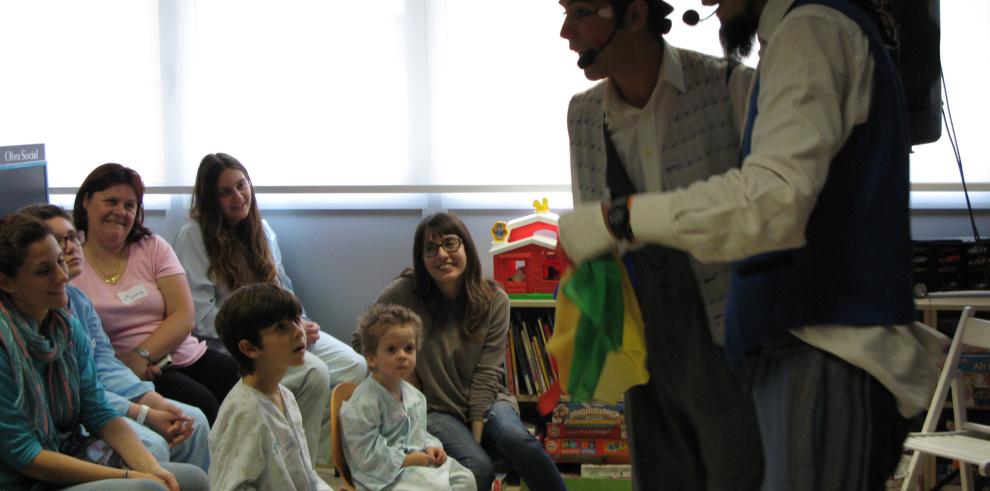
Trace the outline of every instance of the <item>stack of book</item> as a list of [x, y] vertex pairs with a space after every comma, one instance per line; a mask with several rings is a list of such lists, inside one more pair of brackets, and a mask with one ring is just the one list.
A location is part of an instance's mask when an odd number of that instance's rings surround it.
[[544, 448], [555, 462], [566, 463], [618, 464], [628, 464], [630, 460], [621, 404], [613, 405], [593, 405], [569, 402], [557, 404], [545, 429]]
[[553, 333], [552, 316], [552, 312], [527, 316], [519, 315], [513, 316], [508, 333], [505, 366], [505, 386], [512, 395], [538, 396], [547, 390], [558, 378], [557, 372], [552, 365], [545, 346]]
[[990, 353], [977, 351], [973, 348], [969, 348], [970, 352], [960, 354], [959, 369], [962, 373], [961, 378], [965, 396], [963, 396], [968, 407], [986, 408], [990, 406]]

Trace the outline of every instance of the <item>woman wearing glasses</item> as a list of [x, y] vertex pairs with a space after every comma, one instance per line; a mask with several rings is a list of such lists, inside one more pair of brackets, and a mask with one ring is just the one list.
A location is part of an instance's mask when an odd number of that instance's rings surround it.
[[[454, 215], [439, 213], [424, 218], [415, 231], [413, 249], [413, 268], [405, 271], [382, 292], [377, 302], [403, 305], [415, 311], [424, 321], [424, 341], [417, 355], [416, 384], [428, 399], [428, 431], [442, 441], [446, 453], [474, 472], [478, 490], [489, 490], [494, 478], [494, 460], [506, 459], [532, 490], [566, 490], [558, 470], [540, 444], [525, 428], [520, 420], [517, 403], [501, 384], [509, 320], [508, 296], [493, 282], [483, 278], [480, 260], [471, 236], [462, 221]], [[355, 336], [353, 344], [360, 344]]]
[[[185, 268], [195, 307], [196, 334], [214, 348], [223, 350], [215, 328], [215, 319], [225, 299], [239, 286], [260, 282], [274, 284], [292, 292], [292, 284], [283, 267], [280, 250], [273, 230], [261, 216], [247, 169], [234, 157], [223, 153], [207, 154], [201, 161], [194, 186], [190, 214], [191, 220], [181, 228], [174, 242], [176, 254]], [[300, 407], [310, 453], [315, 461], [322, 462], [329, 458], [329, 416], [325, 410], [332, 387], [343, 382], [359, 382], [368, 374], [365, 360], [348, 345], [321, 331], [319, 324], [308, 318], [304, 311], [303, 322], [307, 335], [308, 349], [303, 366], [290, 369], [281, 382], [292, 391]]]
[[[98, 381], [88, 335], [77, 319], [66, 311], [69, 274], [62, 251], [52, 233], [39, 219], [23, 214], [11, 214], [0, 218], [0, 423], [0, 490], [63, 489], [76, 491], [115, 490], [203, 490], [208, 489], [207, 475], [200, 469], [188, 464], [159, 464], [143, 446], [129, 426], [109, 404]], [[85, 451], [99, 446], [94, 437], [102, 439], [117, 454], [105, 460]]]

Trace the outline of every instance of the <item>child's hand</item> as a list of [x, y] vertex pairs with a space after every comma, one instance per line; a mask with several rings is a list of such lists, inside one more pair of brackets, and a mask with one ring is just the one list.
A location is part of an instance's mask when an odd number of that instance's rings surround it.
[[442, 448], [432, 447], [426, 447], [424, 452], [428, 455], [433, 457], [436, 466], [442, 466], [446, 460], [447, 456], [445, 452]]
[[413, 452], [408, 454], [407, 454], [403, 462], [403, 467], [420, 466], [432, 466], [437, 464], [434, 457], [425, 452]]

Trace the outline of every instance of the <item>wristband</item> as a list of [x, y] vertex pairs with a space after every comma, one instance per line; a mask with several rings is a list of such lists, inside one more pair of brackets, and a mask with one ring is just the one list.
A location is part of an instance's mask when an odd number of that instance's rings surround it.
[[135, 421], [139, 424], [144, 425], [150, 410], [149, 406], [142, 404], [140, 407], [139, 413]]

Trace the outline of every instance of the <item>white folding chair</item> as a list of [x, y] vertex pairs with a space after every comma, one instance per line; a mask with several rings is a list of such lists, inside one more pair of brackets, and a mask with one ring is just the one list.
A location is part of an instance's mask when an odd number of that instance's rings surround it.
[[[990, 426], [968, 422], [966, 404], [960, 378], [959, 361], [964, 345], [990, 349], [990, 321], [973, 318], [973, 307], [966, 307], [963, 311], [954, 336], [921, 432], [909, 434], [904, 445], [906, 449], [914, 450], [909, 466], [908, 474], [903, 482], [902, 491], [907, 491], [914, 483], [921, 453], [960, 461], [962, 490], [973, 491], [973, 481], [970, 471], [974, 465], [981, 475], [987, 476], [990, 469]], [[955, 431], [935, 431], [947, 397], [950, 386]]]

